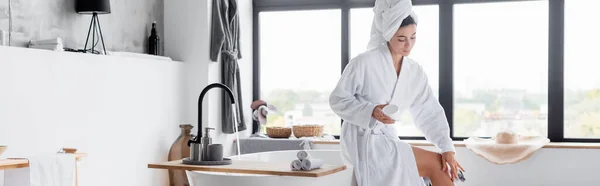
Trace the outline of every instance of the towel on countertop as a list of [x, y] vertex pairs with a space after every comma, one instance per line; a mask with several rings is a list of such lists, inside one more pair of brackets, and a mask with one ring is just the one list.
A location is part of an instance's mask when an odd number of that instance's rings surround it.
[[302, 164], [301, 160], [295, 159], [297, 160], [292, 161], [291, 165], [291, 169], [295, 171], [303, 170], [302, 169]]
[[24, 185], [35, 186], [75, 186], [76, 177], [76, 159], [74, 154], [62, 153], [52, 153], [48, 154], [42, 154], [25, 158], [29, 161], [29, 168], [10, 170], [5, 171], [5, 186], [20, 186]]
[[240, 148], [241, 154], [255, 153], [262, 152], [276, 151], [289, 150], [309, 150], [313, 148], [313, 143], [310, 141], [305, 142], [304, 140], [296, 139], [283, 139], [261, 138], [248, 138], [246, 139], [240, 139]]
[[321, 159], [309, 158], [310, 159], [305, 159], [301, 160], [301, 169], [305, 171], [308, 171], [320, 168], [323, 164], [325, 162]]
[[302, 150], [297, 153], [297, 157], [299, 160], [303, 160], [311, 158], [307, 151]]
[[324, 163], [324, 161], [320, 159], [312, 158], [308, 152], [303, 150], [302, 150], [297, 153], [297, 159], [293, 160], [291, 164], [291, 169], [294, 171], [308, 171], [320, 168]]
[[29, 48], [40, 49], [56, 51], [64, 51], [64, 46], [63, 42], [61, 38], [50, 38], [52, 39], [34, 40], [30, 40], [28, 44], [28, 46]]
[[50, 38], [52, 39], [36, 40], [30, 40], [29, 45], [59, 45], [57, 44], [63, 45], [63, 42], [61, 38]]

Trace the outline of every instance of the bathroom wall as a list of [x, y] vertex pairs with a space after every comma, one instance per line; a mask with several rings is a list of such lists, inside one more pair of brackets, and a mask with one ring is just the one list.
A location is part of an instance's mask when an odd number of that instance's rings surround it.
[[[600, 177], [597, 176], [600, 163], [598, 160], [600, 153], [600, 149], [571, 149], [545, 148], [541, 149], [534, 154], [529, 159], [516, 164], [499, 165], [493, 164], [475, 154], [465, 147], [457, 147], [457, 153], [456, 158], [466, 170], [465, 175], [467, 181], [464, 183], [456, 184], [462, 186], [505, 186], [509, 185], [520, 186], [591, 186], [600, 184]], [[316, 145], [315, 149], [340, 149], [340, 145]], [[420, 147], [429, 150], [436, 151], [435, 147], [429, 146], [427, 147]]]
[[[0, 145], [7, 145], [8, 149], [0, 158], [17, 157], [25, 157], [45, 152], [55, 152], [63, 147], [77, 148], [88, 155], [80, 164], [80, 185], [91, 186], [121, 185], [142, 186], [164, 186], [168, 180], [166, 171], [148, 169], [146, 164], [166, 161], [169, 149], [179, 133], [178, 125], [182, 123], [182, 107], [181, 90], [183, 90], [184, 66], [181, 62], [61, 52], [12, 47], [0, 47], [0, 88]], [[3, 176], [0, 172], [0, 186]]]
[[[59, 37], [63, 38], [66, 47], [78, 49], [83, 49], [85, 44], [86, 39], [91, 19], [91, 15], [77, 14], [74, 9], [75, 5], [75, 0], [12, 0], [13, 34], [12, 41], [12, 45], [21, 47], [26, 46], [29, 40], [35, 40]], [[150, 33], [151, 23], [157, 20], [159, 35], [162, 39], [163, 33], [163, 16], [164, 0], [111, 0], [111, 7], [112, 13], [105, 15], [99, 15], [99, 18], [107, 50], [118, 51], [124, 51], [142, 53], [147, 50], [146, 48], [147, 39]], [[9, 30], [8, 7], [8, 0], [0, 0], [0, 30]]]
[[[166, 24], [165, 35], [165, 53], [174, 59], [184, 62], [186, 71], [185, 86], [183, 93], [185, 102], [184, 118], [187, 123], [197, 124], [198, 97], [203, 88], [209, 84], [221, 81], [221, 63], [209, 61], [210, 21], [212, 0], [205, 1], [189, 0], [170, 0], [165, 2], [165, 20]], [[242, 57], [239, 61], [243, 96], [243, 107], [248, 130], [240, 132], [240, 138], [248, 137], [251, 132], [251, 116], [250, 104], [252, 100], [252, 0], [238, 0], [238, 6], [240, 18], [241, 46]], [[231, 155], [235, 152], [232, 145], [235, 138], [234, 134], [222, 134], [221, 129], [221, 102], [222, 90], [215, 89], [210, 91], [204, 99], [202, 118], [203, 125], [216, 128], [212, 135], [214, 143], [220, 143], [224, 145], [226, 155]]]

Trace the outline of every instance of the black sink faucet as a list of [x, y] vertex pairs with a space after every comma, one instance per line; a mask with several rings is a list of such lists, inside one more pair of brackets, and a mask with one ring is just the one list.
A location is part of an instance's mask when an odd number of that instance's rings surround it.
[[204, 161], [208, 160], [208, 146], [213, 142], [208, 135], [208, 129], [213, 129], [207, 127], [207, 132], [206, 130], [207, 135], [203, 138], [202, 129], [203, 129], [202, 124], [202, 107], [203, 99], [206, 94], [210, 89], [215, 88], [219, 88], [224, 89], [227, 93], [231, 101], [233, 110], [233, 116], [234, 124], [238, 123], [237, 110], [237, 106], [232, 91], [226, 85], [219, 83], [213, 83], [204, 88], [201, 93], [199, 97], [198, 104], [198, 131], [196, 137], [188, 141], [188, 146], [190, 146], [190, 159], [193, 161]]
[[213, 83], [204, 88], [201, 93], [198, 100], [198, 130], [197, 135], [195, 139], [190, 140], [190, 142], [200, 143], [200, 140], [202, 136], [202, 107], [203, 99], [206, 94], [210, 89], [215, 88], [220, 88], [225, 90], [231, 101], [232, 107], [234, 107], [233, 111], [234, 123], [237, 123], [237, 106], [235, 101], [234, 96], [230, 88], [223, 84], [219, 83]]

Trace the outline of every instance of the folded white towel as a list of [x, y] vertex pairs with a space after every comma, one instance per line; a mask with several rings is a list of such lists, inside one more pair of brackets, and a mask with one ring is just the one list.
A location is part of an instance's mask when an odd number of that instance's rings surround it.
[[301, 161], [302, 167], [301, 165], [302, 170], [307, 171], [308, 171], [320, 168], [323, 165], [324, 161], [320, 159], [316, 159], [310, 158], [312, 159], [305, 159]]
[[64, 48], [62, 44], [56, 44], [54, 45], [30, 45], [29, 48], [40, 49], [48, 50], [59, 51], [64, 51]]
[[297, 155], [298, 159], [300, 160], [309, 159], [310, 157], [310, 156], [307, 151], [302, 150], [298, 152]]
[[291, 169], [294, 171], [300, 171], [302, 167], [302, 164], [300, 160], [295, 160], [293, 161], [292, 161], [291, 165]]
[[63, 42], [61, 38], [51, 38], [53, 39], [36, 40], [31, 40], [29, 43], [29, 45], [48, 45], [55, 44], [53, 45], [59, 44], [63, 45]]

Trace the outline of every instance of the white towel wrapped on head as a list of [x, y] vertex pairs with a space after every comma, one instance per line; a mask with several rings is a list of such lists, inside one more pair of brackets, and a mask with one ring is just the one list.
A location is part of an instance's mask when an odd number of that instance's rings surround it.
[[370, 40], [368, 44], [368, 51], [376, 48], [390, 40], [399, 28], [404, 19], [410, 16], [417, 22], [417, 17], [416, 13], [412, 9], [412, 4], [411, 0], [377, 0], [373, 9], [374, 15], [371, 30], [371, 36]]

